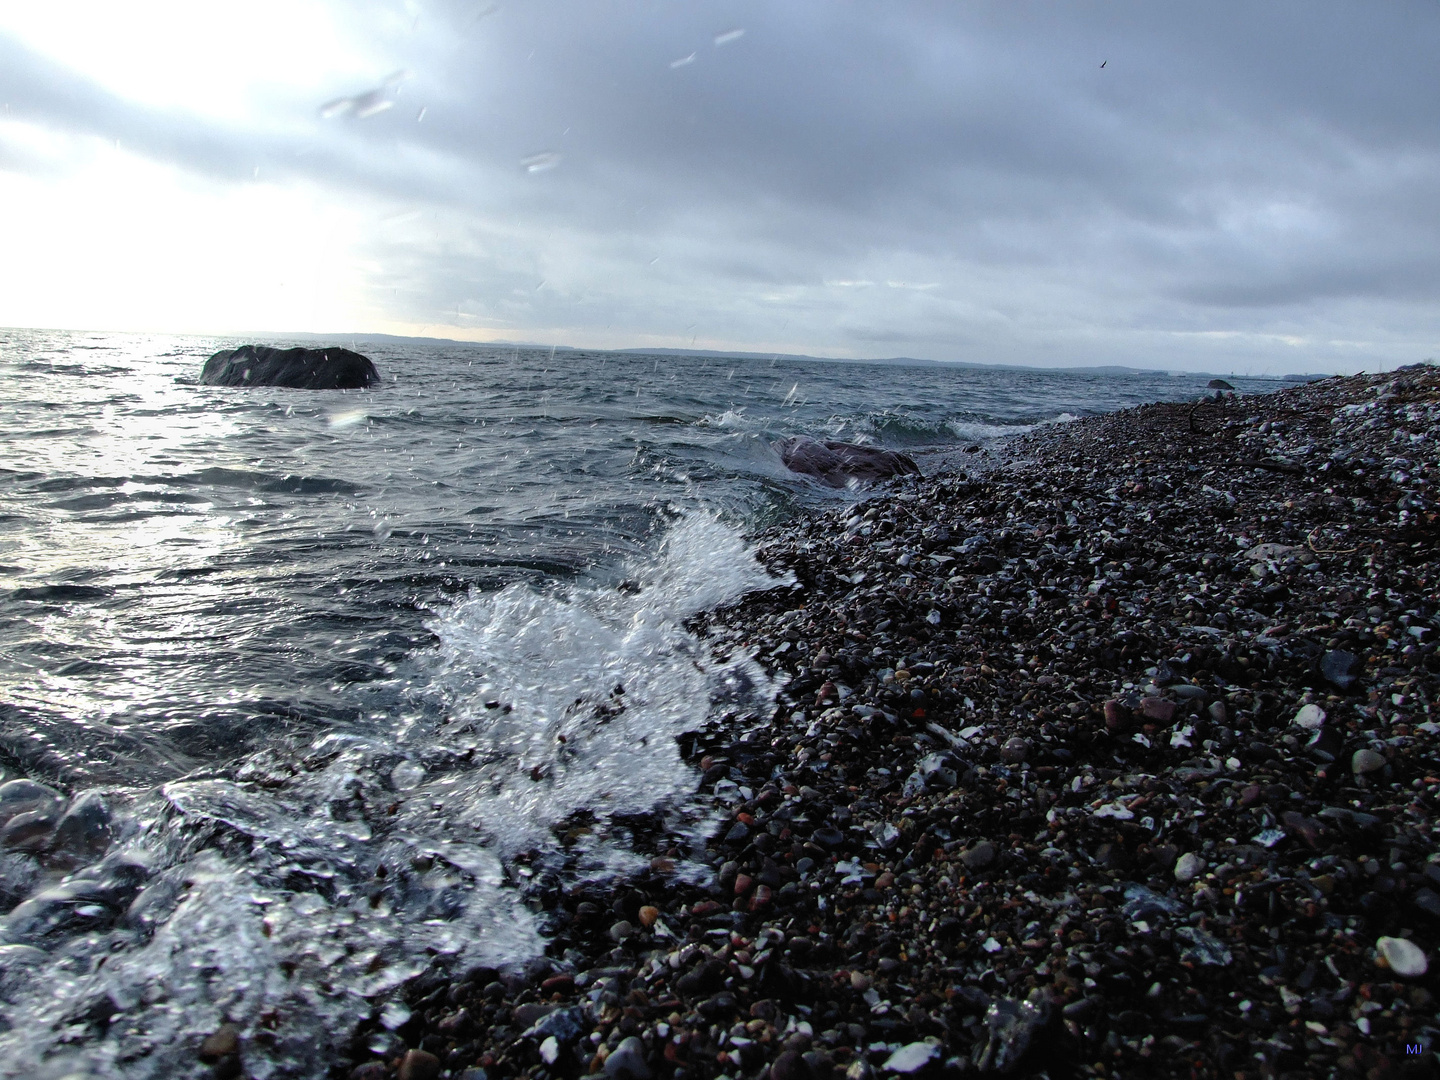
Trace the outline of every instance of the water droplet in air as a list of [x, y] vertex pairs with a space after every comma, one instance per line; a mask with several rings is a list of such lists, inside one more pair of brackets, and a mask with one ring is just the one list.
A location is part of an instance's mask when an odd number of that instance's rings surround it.
[[320, 106], [320, 116], [326, 120], [350, 114], [357, 119], [364, 119], [392, 108], [395, 103], [391, 95], [410, 75], [409, 71], [401, 70], [393, 73], [384, 80], [380, 86], [360, 94], [334, 99]]
[[416, 117], [416, 122], [422, 122], [424, 119], [428, 108], [422, 106], [419, 110]]
[[559, 153], [547, 151], [533, 154], [521, 160], [521, 164], [528, 172], [533, 174], [550, 170], [556, 167], [563, 158]]
[[744, 28], [736, 28], [716, 35], [713, 40], [716, 47], [720, 47], [731, 43], [739, 39], [744, 36], [745, 32]]
[[670, 69], [676, 69], [693, 63], [696, 59], [697, 53], [693, 52], [688, 55], [669, 62]]

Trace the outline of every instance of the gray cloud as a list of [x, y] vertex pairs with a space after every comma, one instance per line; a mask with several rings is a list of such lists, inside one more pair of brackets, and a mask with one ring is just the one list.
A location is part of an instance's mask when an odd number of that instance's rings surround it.
[[[243, 182], [258, 164], [272, 183], [305, 181], [416, 211], [400, 222], [378, 221], [372, 236], [374, 302], [387, 318], [432, 329], [490, 327], [509, 336], [607, 345], [646, 341], [873, 355], [877, 349], [951, 359], [1317, 368], [1414, 360], [1437, 351], [1440, 215], [1437, 211], [1440, 17], [1432, 5], [1087, 3], [1056, 10], [1033, 5], [658, 3], [480, 5], [438, 1], [415, 4], [408, 31], [396, 34], [395, 5], [375, 2], [345, 8], [387, 63], [370, 85], [338, 85], [324, 98], [300, 101], [278, 88], [257, 120], [224, 125], [127, 103], [84, 76], [0, 36], [0, 90], [17, 116], [59, 131], [101, 135], [220, 183]], [[392, 108], [371, 116], [319, 116], [325, 102], [360, 97], [403, 68]], [[0, 145], [0, 168], [41, 168]], [[521, 163], [539, 154], [559, 155], [555, 167], [531, 172]], [[739, 27], [745, 36], [717, 48], [715, 35]]]

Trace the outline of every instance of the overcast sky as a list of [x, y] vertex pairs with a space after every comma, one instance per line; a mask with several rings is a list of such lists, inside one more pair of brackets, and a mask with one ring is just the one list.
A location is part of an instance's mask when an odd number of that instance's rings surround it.
[[1112, 363], [1218, 371], [1354, 371], [1440, 355], [1440, 4], [1426, 2], [972, 3], [523, 0], [248, 0], [230, 3], [0, 0], [0, 324], [225, 333], [249, 330], [393, 333], [613, 347], [645, 345], [1053, 365]]

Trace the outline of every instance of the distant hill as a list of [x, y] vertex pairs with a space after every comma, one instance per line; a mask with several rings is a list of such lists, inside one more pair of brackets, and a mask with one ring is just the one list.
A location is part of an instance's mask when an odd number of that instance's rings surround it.
[[[987, 370], [1068, 371], [1107, 375], [1141, 375], [1187, 377], [1206, 379], [1220, 377], [1216, 373], [1143, 369], [1117, 365], [1074, 367], [1047, 367], [1024, 365], [990, 364], [962, 361], [945, 361], [908, 357], [866, 358], [844, 358], [770, 352], [706, 350], [662, 347], [609, 349], [587, 348], [531, 342], [502, 340], [480, 342], [434, 337], [401, 336], [377, 333], [341, 334], [293, 333], [288, 334], [254, 333], [247, 335], [223, 335], [227, 337], [277, 341], [321, 341], [341, 343], [374, 342], [395, 345], [425, 345], [442, 344], [478, 348], [519, 348], [551, 351], [555, 353], [574, 353], [795, 362]], [[1322, 374], [1277, 376], [1242, 376], [1247, 379], [1271, 381], [1308, 382], [1330, 377]], [[1243, 377], [1232, 374], [1222, 376], [1229, 379]]]

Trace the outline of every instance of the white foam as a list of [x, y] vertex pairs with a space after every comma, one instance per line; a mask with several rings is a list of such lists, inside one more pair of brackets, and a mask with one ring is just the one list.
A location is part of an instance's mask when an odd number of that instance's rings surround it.
[[[11, 964], [0, 970], [0, 1077], [90, 1075], [144, 1078], [191, 1074], [197, 1042], [225, 1021], [240, 1025], [250, 1075], [322, 1076], [356, 1019], [437, 957], [457, 965], [514, 962], [537, 955], [544, 945], [538, 924], [509, 877], [506, 859], [522, 851], [561, 854], [551, 827], [583, 809], [595, 815], [591, 831], [566, 854], [579, 877], [604, 877], [642, 865], [609, 817], [661, 809], [682, 833], [698, 830], [710, 814], [694, 798], [698, 776], [681, 759], [675, 738], [724, 710], [767, 712], [777, 688], [748, 657], [720, 661], [681, 624], [691, 615], [775, 584], [735, 530], [701, 513], [677, 521], [650, 560], [622, 568], [628, 586], [599, 583], [537, 589], [522, 585], [467, 598], [433, 619], [441, 647], [413, 692], [423, 707], [397, 711], [366, 734], [327, 734], [293, 762], [261, 757], [229, 775], [186, 779], [139, 798], [123, 853], [147, 881], [123, 919], [96, 920], [97, 930], [35, 937], [50, 954], [47, 965]], [[19, 916], [38, 909], [30, 903], [0, 922], [0, 942], [31, 942]], [[94, 1005], [108, 998], [120, 1012], [97, 1027]]]
[[746, 416], [743, 408], [724, 410], [718, 417], [707, 413], [696, 422], [696, 426], [714, 427], [733, 430], [744, 430], [758, 427], [757, 423]]

